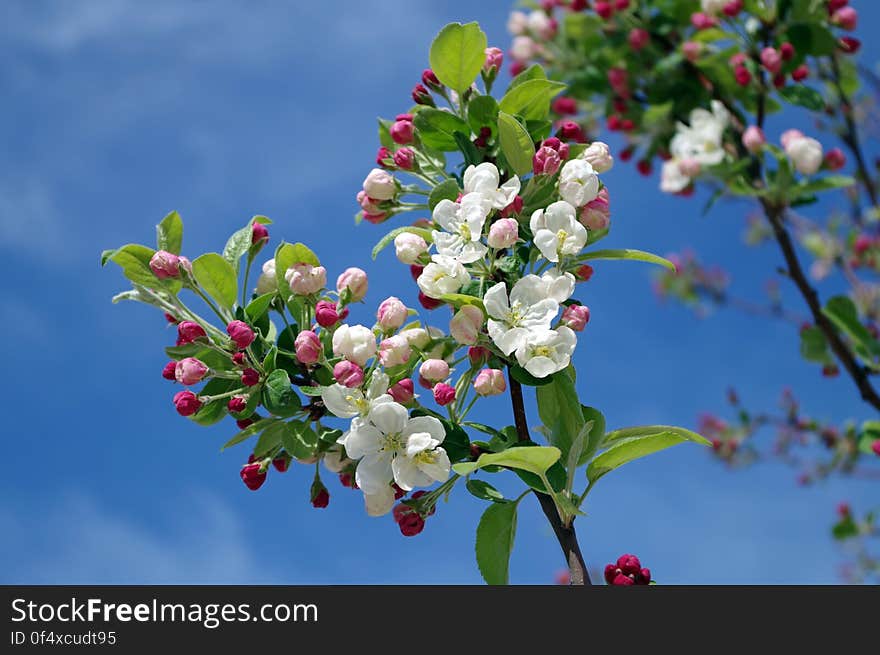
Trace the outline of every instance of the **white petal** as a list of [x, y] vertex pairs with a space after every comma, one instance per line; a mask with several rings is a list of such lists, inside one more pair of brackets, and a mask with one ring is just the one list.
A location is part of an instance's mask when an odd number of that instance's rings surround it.
[[403, 433], [404, 437], [416, 432], [422, 432], [428, 434], [439, 443], [443, 442], [445, 438], [445, 428], [438, 418], [431, 416], [415, 417], [410, 419]]
[[502, 333], [497, 338], [493, 338], [494, 344], [507, 356], [527, 341], [528, 337], [528, 329], [522, 328], [513, 328]]
[[529, 359], [524, 362], [520, 362], [523, 367], [536, 378], [544, 378], [560, 370], [556, 362], [549, 358], [543, 356], [540, 356]]
[[384, 373], [380, 371], [376, 371], [372, 375], [366, 394], [367, 399], [373, 401], [386, 393], [390, 385], [389, 377]]
[[491, 287], [484, 295], [484, 305], [489, 316], [503, 320], [509, 312], [510, 308], [506, 287], [503, 282], [499, 282]]
[[487, 253], [488, 249], [484, 244], [480, 243], [468, 242], [470, 243], [464, 244], [458, 256], [458, 260], [463, 264], [471, 263], [482, 259]]
[[392, 472], [394, 479], [398, 486], [407, 491], [409, 491], [417, 487], [424, 487], [429, 486], [432, 482], [431, 478], [422, 472], [417, 465], [416, 461], [410, 458], [404, 457], [396, 457], [392, 463]]
[[406, 442], [405, 456], [409, 458], [415, 457], [419, 453], [426, 450], [430, 450], [438, 444], [437, 440], [433, 439], [429, 433], [425, 432], [416, 432], [409, 435]]
[[556, 263], [560, 260], [557, 251], [557, 246], [558, 242], [556, 233], [545, 229], [541, 229], [534, 234], [533, 238], [533, 242], [547, 260]]
[[369, 414], [369, 421], [380, 431], [386, 435], [402, 433], [408, 421], [408, 417], [406, 408], [395, 402], [385, 402], [371, 407]]
[[419, 469], [432, 479], [432, 481], [442, 482], [448, 479], [451, 467], [450, 461], [446, 452], [443, 448], [438, 448], [433, 451], [433, 461], [429, 462], [419, 460], [417, 465]]
[[546, 224], [545, 213], [543, 209], [537, 209], [532, 214], [530, 218], [530, 229], [533, 234], [542, 229], [546, 229]]
[[567, 272], [561, 274], [556, 268], [545, 273], [541, 279], [547, 284], [547, 295], [560, 304], [570, 298], [574, 292], [576, 281], [573, 275]]
[[385, 489], [371, 494], [364, 494], [365, 507], [368, 515], [374, 517], [382, 516], [391, 511], [395, 501], [393, 488], [389, 485], [385, 485]]
[[362, 393], [359, 389], [353, 389], [347, 388], [337, 383], [323, 389], [321, 396], [325, 407], [335, 416], [342, 418], [351, 418], [359, 415], [359, 411], [353, 400], [364, 397]]
[[393, 477], [391, 463], [391, 454], [384, 452], [383, 453], [368, 455], [359, 461], [357, 466], [355, 478], [359, 488], [361, 488], [365, 494], [375, 494], [380, 492], [389, 485]]
[[515, 283], [510, 294], [510, 301], [515, 304], [518, 303], [526, 307], [547, 297], [546, 282], [541, 278], [534, 274], [530, 274], [523, 277]]
[[543, 329], [548, 328], [558, 312], [559, 307], [555, 300], [550, 298], [546, 298], [536, 303], [530, 305], [520, 324], [529, 330]]
[[443, 198], [435, 207], [432, 214], [432, 219], [447, 231], [453, 231], [457, 219], [459, 208], [458, 204], [449, 199]]
[[379, 452], [382, 444], [382, 435], [376, 428], [368, 424], [360, 423], [356, 425], [353, 423], [344, 444], [348, 456], [353, 459], [358, 459]]

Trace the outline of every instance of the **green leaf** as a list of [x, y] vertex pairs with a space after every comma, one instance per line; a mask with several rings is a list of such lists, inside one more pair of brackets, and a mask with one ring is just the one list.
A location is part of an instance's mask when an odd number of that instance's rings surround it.
[[819, 111], [824, 109], [825, 103], [820, 93], [813, 88], [801, 85], [791, 85], [779, 89], [779, 95], [788, 102], [795, 105], [802, 106], [813, 111]]
[[439, 299], [453, 306], [457, 309], [465, 305], [470, 305], [478, 307], [485, 315], [486, 311], [483, 302], [480, 298], [474, 296], [458, 293], [453, 294], [442, 294]]
[[236, 273], [232, 265], [218, 253], [207, 253], [195, 259], [192, 263], [193, 275], [200, 286], [215, 300], [223, 307], [230, 309], [235, 303], [237, 295], [237, 278]]
[[281, 434], [281, 443], [287, 453], [296, 458], [301, 459], [307, 459], [313, 456], [318, 443], [318, 436], [309, 424], [299, 421], [291, 421], [285, 424], [286, 429]]
[[514, 543], [517, 517], [517, 503], [509, 501], [490, 504], [482, 515], [477, 528], [475, 549], [478, 567], [484, 580], [491, 585], [506, 585], [509, 581], [509, 562]]
[[466, 24], [454, 23], [448, 24], [440, 31], [431, 44], [429, 55], [430, 66], [441, 83], [461, 93], [467, 90], [479, 74], [485, 60], [485, 50], [487, 46], [487, 38], [476, 22]]
[[455, 201], [461, 191], [455, 179], [448, 179], [434, 187], [431, 191], [428, 200], [429, 209], [433, 210], [442, 199], [447, 199]]
[[503, 501], [505, 496], [490, 484], [482, 480], [469, 478], [466, 483], [466, 488], [471, 494], [480, 499], [495, 502]]
[[493, 465], [524, 470], [542, 476], [554, 463], [560, 459], [561, 453], [557, 447], [535, 446], [512, 447], [499, 453], [484, 453], [474, 462], [464, 462], [453, 465], [453, 470], [460, 475], [465, 476], [483, 467]]
[[855, 185], [856, 181], [853, 177], [841, 175], [831, 175], [820, 178], [812, 179], [801, 184], [796, 188], [801, 195], [808, 195], [834, 189], [845, 188]]
[[583, 427], [585, 423], [574, 382], [566, 370], [554, 375], [550, 384], [537, 387], [536, 394], [539, 415], [544, 425], [549, 430], [549, 442], [560, 450], [563, 458], [567, 457], [571, 446]]
[[800, 331], [800, 352], [802, 357], [808, 361], [823, 364], [831, 363], [832, 361], [825, 336], [821, 329], [815, 326], [811, 326]]
[[153, 273], [149, 266], [149, 261], [156, 252], [152, 249], [139, 244], [127, 244], [115, 250], [103, 251], [101, 259], [102, 266], [108, 261], [112, 261], [121, 267], [125, 277], [134, 283], [150, 288], [160, 287], [160, 281]]
[[279, 420], [275, 418], [262, 418], [241, 431], [234, 436], [221, 447], [221, 452], [226, 449], [239, 444], [245, 441], [251, 437], [262, 431]]
[[531, 80], [540, 79], [547, 79], [546, 74], [542, 67], [537, 64], [533, 64], [513, 78], [508, 86], [508, 90]]
[[449, 112], [425, 106], [416, 113], [413, 122], [418, 131], [420, 140], [427, 146], [443, 151], [453, 151], [458, 150], [458, 144], [454, 135], [458, 132], [468, 136], [470, 132], [470, 127], [463, 119]]
[[691, 441], [705, 445], [710, 443], [698, 434], [679, 428], [667, 426], [644, 426], [646, 427], [627, 428], [609, 433], [605, 440], [610, 446], [590, 463], [587, 469], [587, 476], [591, 487], [605, 474], [627, 463], [684, 442]]
[[287, 424], [280, 421], [269, 426], [263, 431], [254, 447], [253, 453], [255, 458], [261, 458], [274, 453], [272, 452], [281, 446], [283, 436], [288, 430]]
[[855, 347], [856, 353], [862, 359], [871, 364], [875, 364], [875, 358], [880, 356], [880, 344], [871, 334], [859, 319], [858, 311], [854, 302], [848, 296], [836, 296], [829, 299], [822, 311], [825, 316], [829, 318], [838, 330], [845, 334]]
[[275, 251], [276, 275], [277, 287], [285, 302], [291, 294], [290, 288], [285, 278], [285, 274], [292, 265], [299, 263], [305, 263], [314, 266], [319, 266], [320, 262], [315, 253], [302, 243], [293, 244], [282, 242]]
[[250, 250], [253, 232], [252, 224], [249, 224], [235, 232], [229, 239], [224, 247], [222, 255], [237, 271], [240, 258]]
[[518, 115], [527, 120], [541, 120], [546, 118], [549, 113], [550, 103], [553, 97], [563, 91], [566, 87], [564, 83], [543, 79], [532, 79], [524, 82], [508, 90], [498, 104], [500, 111], [512, 115]]
[[498, 117], [499, 141], [502, 152], [513, 172], [518, 175], [524, 175], [532, 171], [532, 162], [535, 152], [534, 144], [526, 128], [515, 117], [500, 111]]
[[552, 376], [542, 378], [538, 378], [532, 375], [525, 369], [517, 365], [511, 364], [509, 367], [511, 377], [524, 385], [538, 387], [551, 384], [553, 380]]
[[603, 442], [605, 438], [606, 421], [604, 415], [597, 409], [587, 406], [581, 406], [581, 410], [585, 421], [592, 424], [583, 450], [578, 460], [578, 466], [582, 465], [591, 459]]
[[275, 297], [275, 293], [266, 293], [255, 298], [245, 307], [245, 312], [250, 322], [253, 323], [265, 314]]
[[180, 255], [182, 245], [183, 227], [182, 219], [177, 211], [173, 211], [166, 215], [157, 226], [157, 249]]
[[673, 271], [676, 270], [675, 265], [667, 259], [651, 253], [633, 249], [609, 249], [605, 250], [599, 250], [585, 253], [578, 258], [578, 261], [597, 260], [630, 260], [639, 261], [661, 265]]
[[422, 237], [429, 245], [432, 241], [432, 232], [430, 229], [411, 226], [404, 226], [395, 229], [386, 234], [374, 247], [372, 251], [372, 258], [375, 260], [380, 252], [393, 242], [396, 237], [403, 233], [411, 233]]
[[[188, 418], [192, 421], [200, 425], [205, 426], [213, 425], [222, 419], [226, 414], [227, 401], [224, 397], [206, 403], [201, 406], [197, 412]], [[237, 380], [231, 380], [220, 378], [213, 378], [200, 390], [200, 395], [217, 395], [224, 394], [236, 387], [239, 384]]]
[[472, 132], [478, 135], [482, 127], [489, 127], [492, 131], [493, 136], [497, 134], [497, 124], [499, 108], [495, 99], [492, 96], [484, 95], [473, 98], [468, 105], [468, 122]]
[[297, 394], [293, 391], [288, 373], [283, 369], [276, 369], [267, 376], [263, 390], [263, 403], [268, 411], [277, 416], [286, 417], [294, 415], [301, 410], [301, 402]]
[[837, 48], [837, 41], [833, 34], [825, 27], [815, 22], [795, 23], [789, 27], [787, 33], [788, 39], [792, 44], [799, 55], [807, 55], [820, 56], [833, 54]]

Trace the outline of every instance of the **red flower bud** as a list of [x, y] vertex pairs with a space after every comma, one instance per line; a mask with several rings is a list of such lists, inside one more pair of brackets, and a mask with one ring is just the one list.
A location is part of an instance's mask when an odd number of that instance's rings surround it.
[[432, 310], [437, 308], [444, 304], [443, 301], [429, 297], [422, 292], [419, 292], [418, 298], [420, 303], [424, 308], [428, 310]]
[[389, 164], [389, 160], [392, 160], [393, 156], [389, 148], [382, 145], [377, 151], [376, 160], [375, 160], [377, 165], [384, 168], [388, 168]]
[[408, 512], [398, 523], [402, 535], [409, 537], [414, 536], [423, 531], [425, 523], [424, 519], [418, 514], [414, 512]]
[[440, 383], [434, 386], [433, 391], [435, 402], [440, 405], [443, 406], [447, 405], [455, 400], [455, 388], [445, 383]]
[[275, 469], [281, 473], [285, 472], [289, 469], [292, 459], [288, 454], [284, 454], [278, 457], [277, 457], [272, 460], [272, 464]]
[[241, 430], [245, 429], [251, 425], [256, 422], [254, 418], [246, 418], [244, 419], [240, 419], [236, 421], [237, 427]]
[[752, 77], [750, 71], [744, 65], [740, 65], [735, 68], [734, 74], [736, 83], [741, 86], [747, 86], [751, 81]]
[[267, 477], [267, 471], [260, 471], [262, 463], [254, 461], [254, 455], [249, 456], [249, 463], [243, 466], [240, 472], [240, 476], [245, 485], [252, 491], [258, 490], [263, 484]]
[[176, 324], [178, 323], [178, 319], [171, 314], [166, 312], [164, 315], [166, 320], [169, 324]]
[[184, 321], [178, 324], [178, 336], [177, 345], [184, 345], [192, 342], [196, 340], [207, 336], [205, 330], [197, 323], [190, 321]]
[[410, 271], [412, 279], [417, 281], [419, 277], [422, 273], [425, 267], [417, 264], [410, 265]]
[[231, 338], [235, 343], [239, 350], [243, 350], [249, 346], [255, 339], [255, 333], [247, 324], [239, 320], [234, 320], [227, 325], [227, 332]]
[[245, 362], [246, 358], [246, 354], [243, 352], [237, 352], [232, 355], [232, 360], [235, 365], [239, 366], [243, 366]]
[[247, 405], [247, 401], [245, 398], [238, 396], [229, 399], [227, 406], [228, 411], [232, 413], [240, 413], [246, 410]]
[[434, 90], [439, 90], [443, 87], [436, 75], [431, 69], [425, 69], [422, 74], [421, 79], [424, 86]]
[[593, 266], [585, 264], [576, 269], [575, 274], [578, 279], [585, 282], [589, 280], [592, 276], [594, 272]]
[[182, 416], [190, 416], [194, 414], [198, 411], [202, 404], [198, 397], [192, 392], [187, 390], [181, 391], [174, 395], [173, 402], [178, 413]]
[[260, 379], [260, 375], [255, 369], [249, 368], [245, 368], [241, 375], [241, 382], [246, 386], [254, 386], [258, 384]]
[[268, 230], [264, 224], [255, 221], [252, 225], [252, 244], [256, 244], [265, 239], [267, 242], [269, 238], [269, 234]]
[[788, 61], [792, 59], [796, 53], [794, 46], [789, 42], [785, 42], [780, 45], [779, 49], [783, 60]]
[[426, 87], [418, 83], [413, 89], [411, 95], [414, 102], [421, 105], [430, 106], [435, 106], [435, 103]]
[[175, 361], [169, 361], [163, 369], [162, 373], [162, 377], [167, 380], [176, 381], [176, 376], [175, 374], [177, 362]]
[[840, 49], [846, 54], [855, 54], [861, 48], [861, 42], [853, 37], [845, 36], [840, 38], [838, 44]]
[[630, 554], [624, 554], [617, 559], [617, 567], [620, 568], [623, 573], [636, 575], [640, 572], [641, 566], [639, 559], [635, 556]]
[[326, 508], [329, 504], [330, 500], [330, 496], [328, 490], [323, 487], [313, 495], [311, 499], [311, 503], [314, 508]]
[[577, 114], [577, 103], [574, 98], [565, 96], [559, 96], [552, 102], [552, 108], [555, 113], [561, 115], [572, 115]]
[[810, 72], [809, 68], [806, 64], [802, 64], [793, 70], [791, 74], [792, 78], [795, 82], [800, 82], [808, 77]]

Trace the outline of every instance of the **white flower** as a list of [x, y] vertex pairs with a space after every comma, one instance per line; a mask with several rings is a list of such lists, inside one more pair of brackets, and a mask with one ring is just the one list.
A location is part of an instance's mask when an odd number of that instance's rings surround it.
[[323, 456], [322, 460], [328, 471], [335, 474], [339, 473], [352, 463], [352, 460], [345, 456], [345, 454], [341, 448], [336, 447], [326, 452]]
[[583, 152], [579, 157], [590, 163], [596, 173], [600, 174], [609, 171], [613, 166], [613, 157], [607, 144], [599, 141], [594, 141]]
[[576, 207], [580, 207], [595, 199], [599, 191], [599, 182], [597, 174], [590, 163], [584, 159], [574, 159], [565, 163], [561, 169], [559, 181], [559, 194], [566, 201]]
[[534, 10], [529, 13], [527, 21], [529, 30], [534, 34], [545, 40], [552, 38], [555, 32], [554, 24], [544, 10]]
[[373, 168], [363, 182], [363, 189], [369, 198], [377, 200], [389, 200], [394, 197], [397, 191], [397, 186], [394, 177], [388, 172], [379, 168]]
[[388, 484], [383, 489], [371, 494], [364, 493], [365, 508], [368, 515], [374, 517], [382, 516], [391, 511], [395, 501], [395, 496], [393, 488]]
[[528, 17], [523, 11], [512, 11], [509, 15], [507, 23], [507, 30], [513, 35], [520, 35], [525, 32], [528, 26]]
[[513, 38], [509, 52], [512, 58], [517, 61], [525, 62], [531, 59], [537, 53], [537, 44], [530, 36], [520, 35]]
[[564, 369], [569, 365], [571, 357], [576, 345], [576, 335], [570, 328], [562, 326], [554, 330], [549, 329], [531, 332], [526, 340], [519, 345], [516, 350], [516, 357], [519, 364], [535, 377], [542, 378]]
[[420, 236], [412, 233], [405, 232], [400, 234], [394, 239], [394, 243], [398, 260], [405, 264], [411, 265], [417, 263], [420, 256], [428, 250], [428, 245], [424, 239]]
[[[337, 383], [323, 388], [321, 396], [325, 407], [334, 415], [340, 418], [350, 418], [367, 415], [373, 405], [392, 401], [391, 396], [387, 394], [390, 379], [384, 373], [376, 372], [372, 377], [365, 393], [360, 388], [349, 388]], [[345, 434], [337, 442], [344, 444]]]
[[447, 453], [440, 445], [445, 437], [445, 431], [440, 421], [433, 417], [417, 417], [409, 420], [406, 430], [406, 448], [392, 460], [392, 469], [395, 481], [400, 488], [409, 491], [416, 487], [427, 487], [435, 482], [443, 482], [448, 478], [451, 466]]
[[349, 326], [347, 323], [339, 326], [333, 334], [332, 343], [333, 353], [363, 367], [370, 358], [375, 355], [377, 350], [376, 337], [370, 329], [362, 325]]
[[475, 166], [471, 165], [466, 170], [463, 177], [465, 195], [471, 193], [478, 193], [491, 202], [491, 206], [496, 209], [503, 209], [512, 203], [521, 189], [521, 182], [517, 176], [513, 176], [503, 184], [499, 186], [500, 178], [499, 172], [496, 166], [488, 161]]
[[527, 275], [516, 282], [508, 297], [507, 291], [504, 283], [498, 283], [489, 289], [484, 296], [484, 305], [489, 316], [487, 327], [493, 342], [507, 356], [525, 342], [530, 331], [547, 329], [558, 312], [558, 303], [547, 295], [547, 283], [536, 275]]
[[533, 234], [533, 241], [547, 260], [555, 263], [560, 261], [560, 257], [577, 254], [581, 251], [586, 243], [588, 234], [586, 228], [578, 222], [575, 207], [565, 201], [557, 201], [548, 206], [546, 210], [538, 209], [532, 215], [530, 221], [530, 227]]
[[554, 268], [542, 274], [541, 279], [546, 286], [546, 296], [560, 304], [569, 299], [574, 292], [576, 281], [575, 276], [567, 272], [561, 272], [558, 268]]
[[262, 272], [257, 281], [256, 288], [257, 293], [261, 295], [272, 292], [277, 291], [277, 282], [275, 262], [274, 258], [265, 262], [262, 266]]
[[664, 163], [661, 172], [660, 190], [666, 193], [677, 193], [685, 189], [690, 184], [691, 179], [683, 174], [678, 160], [670, 159]]
[[[432, 454], [419, 455], [425, 450], [432, 451], [439, 445], [445, 433], [442, 424], [434, 417], [409, 418], [405, 407], [395, 402], [388, 402], [375, 405], [366, 418], [354, 420], [345, 442], [346, 451], [351, 458], [360, 460], [356, 470], [356, 482], [366, 495], [382, 493], [393, 479], [403, 488], [411, 489], [414, 476], [411, 470], [412, 464], [404, 462], [395, 463], [396, 458], [415, 459], [416, 468], [427, 476], [436, 475], [430, 480], [448, 477], [448, 457]], [[441, 478], [443, 459], [446, 459], [446, 475]], [[409, 456], [409, 441], [413, 436], [413, 454]], [[397, 471], [404, 471], [404, 478], [397, 480]], [[424, 460], [426, 466], [417, 466]]]
[[480, 242], [483, 226], [491, 208], [489, 200], [479, 193], [467, 193], [458, 204], [448, 199], [441, 200], [433, 210], [432, 219], [443, 228], [446, 232], [432, 231], [433, 239], [439, 255], [457, 258], [462, 263], [470, 263], [482, 258], [487, 251], [487, 247]]
[[823, 162], [823, 149], [821, 143], [814, 139], [809, 137], [802, 136], [801, 138], [797, 138], [790, 140], [785, 148], [785, 153], [791, 160], [797, 170], [804, 175], [813, 175], [819, 170]]
[[439, 298], [446, 294], [456, 293], [464, 284], [470, 281], [470, 276], [460, 261], [454, 258], [441, 255], [434, 255], [431, 262], [424, 269], [418, 278], [417, 283], [422, 292], [432, 298]]

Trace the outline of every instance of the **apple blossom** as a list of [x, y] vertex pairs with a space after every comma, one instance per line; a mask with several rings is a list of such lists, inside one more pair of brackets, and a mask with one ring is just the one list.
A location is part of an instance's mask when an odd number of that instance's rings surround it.
[[701, 0], [701, 5], [702, 11], [711, 14], [718, 14], [722, 12], [725, 4], [729, 1], [727, 0]]
[[332, 339], [332, 348], [334, 355], [343, 357], [363, 367], [369, 359], [375, 355], [377, 350], [376, 337], [370, 329], [362, 325], [354, 325], [342, 324], [334, 331]]
[[584, 160], [590, 164], [595, 172], [599, 174], [609, 171], [613, 166], [613, 157], [611, 154], [609, 146], [605, 143], [600, 141], [594, 141], [581, 153], [580, 158]]
[[[365, 392], [359, 388], [349, 388], [337, 383], [323, 388], [321, 392], [321, 398], [326, 408], [334, 415], [340, 418], [364, 417], [374, 405], [393, 401], [388, 393], [389, 379], [384, 373], [374, 372]], [[340, 443], [344, 443], [345, 434], [340, 439]]]
[[780, 52], [774, 48], [768, 46], [761, 51], [760, 58], [762, 65], [772, 74], [777, 74], [781, 69], [783, 60]]
[[347, 388], [360, 387], [364, 381], [364, 370], [356, 364], [347, 360], [342, 360], [333, 367], [333, 376], [337, 383]]
[[794, 129], [790, 129], [783, 132], [780, 137], [780, 142], [782, 145], [783, 149], [788, 148], [790, 144], [799, 139], [805, 138], [805, 136], [800, 130]]
[[325, 452], [321, 460], [327, 470], [333, 473], [339, 473], [353, 464], [353, 460], [347, 457], [345, 453], [340, 446], [335, 446], [326, 452]]
[[378, 357], [384, 367], [389, 368], [404, 364], [408, 361], [412, 354], [411, 348], [406, 338], [398, 334], [385, 339], [379, 344]]
[[410, 265], [417, 263], [422, 255], [428, 251], [428, 245], [424, 239], [419, 235], [408, 232], [403, 232], [395, 237], [394, 242], [397, 259], [402, 263]]
[[208, 367], [198, 359], [193, 357], [187, 357], [177, 362], [175, 369], [175, 377], [176, 381], [184, 385], [189, 386], [196, 384], [202, 380], [208, 371]]
[[179, 277], [180, 259], [178, 255], [163, 250], [159, 250], [153, 254], [149, 261], [149, 267], [158, 279], [165, 279]]
[[[426, 487], [438, 482], [443, 482], [450, 476], [451, 464], [446, 451], [440, 446], [445, 438], [445, 432], [441, 423], [432, 417], [417, 417], [409, 421], [409, 432], [404, 450], [391, 462], [395, 482], [401, 489], [408, 491], [418, 487]], [[420, 422], [415, 426], [411, 425], [420, 418], [434, 419], [429, 422]]]
[[528, 17], [523, 11], [514, 11], [509, 14], [506, 26], [509, 33], [513, 35], [520, 35], [525, 33], [528, 28]]
[[519, 35], [513, 39], [509, 53], [513, 60], [525, 62], [531, 59], [537, 53], [537, 45], [531, 37], [523, 35]]
[[500, 48], [494, 47], [489, 47], [485, 49], [486, 58], [483, 67], [483, 71], [488, 74], [492, 71], [493, 67], [497, 71], [501, 69], [503, 62], [503, 52]]
[[355, 267], [350, 267], [344, 271], [337, 279], [336, 286], [337, 292], [341, 294], [347, 289], [350, 294], [350, 302], [359, 302], [366, 296], [368, 289], [368, 279], [367, 275], [362, 269]]
[[428, 359], [422, 363], [419, 369], [419, 376], [432, 383], [441, 382], [449, 377], [450, 373], [450, 368], [447, 362], [441, 359]]
[[379, 168], [373, 168], [363, 182], [363, 189], [368, 197], [378, 200], [390, 200], [397, 194], [397, 185], [393, 176], [386, 171]]
[[548, 329], [531, 331], [527, 336], [518, 346], [515, 353], [518, 363], [535, 377], [542, 378], [564, 369], [569, 365], [571, 356], [576, 346], [576, 336], [570, 328], [562, 326], [554, 330]]
[[821, 168], [823, 161], [823, 151], [821, 143], [812, 138], [803, 136], [799, 138], [790, 139], [784, 149], [786, 154], [791, 160], [798, 172], [805, 175], [813, 175]]
[[519, 239], [519, 224], [517, 220], [512, 218], [500, 218], [491, 225], [487, 239], [487, 242], [490, 247], [497, 249], [504, 249], [513, 246]]
[[501, 394], [505, 392], [507, 387], [503, 371], [496, 369], [483, 369], [477, 375], [473, 384], [476, 393], [481, 396], [492, 396]]
[[583, 305], [574, 304], [567, 307], [563, 312], [560, 323], [576, 332], [583, 331], [590, 318], [590, 313], [589, 308]]
[[527, 275], [515, 283], [509, 295], [504, 283], [497, 283], [484, 294], [484, 304], [489, 317], [487, 326], [489, 335], [503, 354], [508, 355], [525, 341], [530, 331], [549, 328], [550, 324], [558, 311], [559, 305], [555, 300], [547, 297], [547, 283], [536, 275]]
[[602, 188], [596, 198], [589, 202], [581, 208], [579, 218], [580, 222], [590, 230], [602, 230], [608, 228], [610, 221], [610, 206], [609, 195], [606, 188]]
[[294, 263], [285, 273], [285, 278], [292, 292], [297, 295], [309, 295], [317, 293], [326, 287], [326, 269], [322, 266], [316, 266], [306, 263]]
[[555, 21], [550, 18], [547, 13], [541, 10], [534, 10], [529, 13], [527, 20], [527, 26], [529, 31], [543, 40], [551, 39], [555, 35], [556, 29]]
[[530, 221], [530, 228], [533, 234], [533, 241], [546, 259], [554, 263], [559, 262], [562, 257], [579, 254], [587, 242], [587, 229], [577, 221], [575, 207], [567, 201], [563, 200], [552, 203], [545, 209], [537, 209], [532, 215]]
[[445, 406], [453, 402], [456, 397], [456, 392], [455, 388], [448, 384], [440, 382], [433, 387], [433, 395], [436, 403], [441, 406]]
[[765, 144], [766, 140], [762, 129], [756, 125], [752, 125], [747, 127], [743, 134], [742, 139], [743, 146], [751, 153], [755, 154], [761, 151]]
[[364, 493], [364, 497], [366, 513], [372, 517], [382, 516], [388, 514], [392, 509], [395, 500], [394, 491], [390, 484], [372, 494]]
[[599, 189], [599, 182], [598, 177], [591, 164], [584, 159], [574, 159], [565, 163], [561, 170], [559, 180], [559, 193], [562, 199], [576, 207], [580, 207], [592, 200], [597, 196]]
[[447, 294], [455, 293], [465, 284], [470, 281], [470, 275], [460, 261], [451, 257], [440, 255], [434, 255], [431, 262], [424, 269], [418, 278], [417, 283], [422, 292], [430, 298], [438, 299]]
[[477, 342], [479, 334], [484, 323], [484, 317], [481, 309], [473, 305], [464, 305], [456, 313], [450, 321], [449, 333], [458, 343], [466, 345], [473, 345]]
[[392, 296], [383, 301], [379, 306], [377, 312], [377, 322], [380, 328], [386, 332], [391, 332], [401, 327], [405, 322], [408, 315], [408, 309], [399, 298]]
[[422, 350], [428, 346], [433, 338], [431, 333], [425, 328], [414, 327], [401, 331], [400, 335], [407, 339], [408, 343], [413, 347]]
[[570, 298], [574, 292], [576, 283], [575, 276], [568, 272], [563, 272], [556, 268], [552, 268], [541, 275], [541, 280], [544, 285], [545, 297], [549, 298], [560, 304], [561, 304]]
[[465, 194], [478, 193], [488, 200], [494, 209], [503, 209], [514, 201], [521, 188], [521, 183], [519, 177], [515, 175], [500, 185], [500, 175], [496, 166], [488, 161], [475, 166], [471, 165], [466, 169], [463, 176], [464, 190]]
[[274, 258], [265, 262], [262, 266], [262, 271], [257, 281], [256, 288], [257, 294], [261, 295], [277, 291], [277, 281], [275, 263]]
[[405, 378], [389, 388], [388, 393], [393, 399], [394, 401], [404, 405], [407, 405], [412, 402], [415, 397], [413, 380], [409, 378]]
[[474, 192], [465, 194], [458, 203], [445, 199], [441, 200], [433, 210], [433, 220], [446, 231], [442, 232], [435, 230], [431, 233], [439, 255], [455, 258], [462, 264], [471, 263], [480, 259], [485, 255], [487, 248], [480, 241], [484, 223], [491, 209], [490, 201], [480, 193]]

